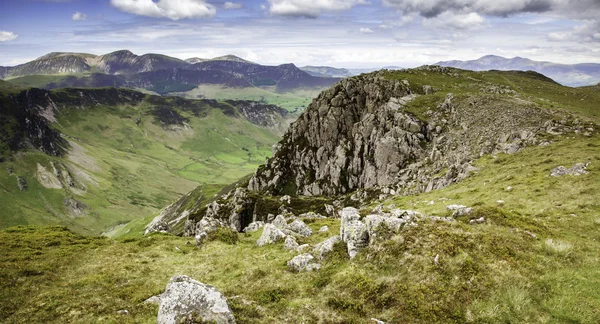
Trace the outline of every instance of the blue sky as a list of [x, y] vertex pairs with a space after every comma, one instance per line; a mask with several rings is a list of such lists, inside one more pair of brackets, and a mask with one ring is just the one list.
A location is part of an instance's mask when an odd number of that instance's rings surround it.
[[198, 57], [208, 58], [228, 54], [234, 54], [262, 64], [278, 64], [292, 62], [298, 65], [325, 65], [357, 68], [395, 66], [409, 67], [453, 59], [474, 59], [489, 53], [509, 57], [519, 56], [564, 63], [600, 62], [600, 0], [278, 0], [227, 1], [181, 0], [3, 0], [0, 4], [0, 65], [10, 66], [26, 62], [53, 51], [85, 52], [95, 54], [102, 54], [126, 48], [138, 54], [159, 53], [181, 58]]

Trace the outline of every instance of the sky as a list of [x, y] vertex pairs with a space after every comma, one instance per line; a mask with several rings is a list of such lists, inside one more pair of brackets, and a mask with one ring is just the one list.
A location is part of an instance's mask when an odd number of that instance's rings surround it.
[[27, 62], [50, 52], [79, 52], [102, 54], [126, 48], [137, 54], [159, 53], [184, 59], [194, 57], [208, 58], [231, 54], [262, 64], [273, 65], [293, 62], [296, 66], [317, 65], [352, 68], [374, 68], [388, 66], [412, 67], [447, 60], [468, 60], [491, 54], [507, 57], [521, 56], [536, 60], [570, 64], [577, 63], [600, 63], [600, 0], [297, 0], [38, 0], [0, 0], [0, 66], [12, 66]]

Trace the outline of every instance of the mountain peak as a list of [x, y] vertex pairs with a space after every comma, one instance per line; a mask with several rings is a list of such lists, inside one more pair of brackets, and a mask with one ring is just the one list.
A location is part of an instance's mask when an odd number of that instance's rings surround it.
[[213, 58], [212, 61], [230, 61], [235, 62], [246, 63], [255, 64], [255, 63], [241, 58], [235, 55], [233, 55], [229, 54], [231, 55], [226, 55]]

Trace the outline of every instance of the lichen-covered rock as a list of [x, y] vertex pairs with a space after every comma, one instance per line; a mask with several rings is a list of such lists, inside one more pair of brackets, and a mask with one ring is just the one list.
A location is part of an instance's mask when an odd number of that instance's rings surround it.
[[573, 166], [574, 167], [568, 168], [561, 166], [557, 167], [551, 170], [551, 176], [558, 177], [558, 176], [569, 175], [579, 176], [580, 175], [586, 174], [588, 173], [587, 168], [589, 164], [589, 162], [587, 163], [578, 163]]
[[297, 219], [288, 225], [289, 230], [301, 236], [307, 237], [311, 235], [312, 235], [313, 231], [301, 220]]
[[284, 249], [287, 250], [296, 251], [296, 250], [299, 246], [299, 245], [294, 237], [290, 235], [288, 235], [285, 240], [284, 245]]
[[277, 215], [275, 219], [273, 220], [271, 224], [281, 229], [287, 229], [288, 227], [287, 221], [283, 215]]
[[316, 245], [313, 249], [313, 253], [317, 258], [321, 260], [325, 258], [327, 254], [329, 254], [332, 250], [333, 252], [334, 245], [342, 239], [338, 236], [333, 236], [322, 242]]
[[305, 253], [295, 257], [291, 260], [287, 262], [288, 267], [293, 271], [297, 272], [306, 271], [312, 271], [320, 269], [321, 265], [317, 263], [313, 262], [314, 258], [311, 254]]
[[399, 218], [384, 214], [385, 215], [369, 215], [365, 218], [365, 222], [367, 229], [369, 237], [370, 242], [371, 242], [380, 235], [380, 231], [385, 230], [389, 231], [393, 233], [397, 233], [401, 230], [402, 226], [406, 224], [407, 220]]
[[261, 221], [256, 221], [258, 222], [253, 222], [248, 225], [244, 230], [245, 233], [249, 233], [258, 231], [261, 228], [265, 225], [265, 223]]
[[309, 213], [304, 213], [299, 215], [298, 217], [300, 218], [307, 219], [325, 219], [326, 217], [317, 213], [311, 212], [307, 212]]
[[261, 237], [257, 241], [257, 246], [262, 246], [276, 243], [283, 240], [287, 235], [274, 225], [272, 224], [265, 224]]
[[229, 307], [226, 299], [215, 287], [201, 283], [186, 276], [179, 275], [171, 278], [164, 293], [160, 296], [160, 303], [157, 324], [173, 324], [193, 322], [211, 322], [227, 324], [234, 324], [235, 320], [234, 316]]
[[367, 227], [360, 219], [360, 215], [355, 208], [348, 207], [341, 210], [341, 215], [340, 236], [343, 242], [347, 243], [347, 248], [350, 258], [354, 258], [358, 254], [359, 250], [367, 246], [369, 242], [369, 235]]
[[459, 208], [453, 211], [452, 217], [456, 217], [467, 216], [471, 215], [472, 212], [472, 208], [468, 207], [462, 207], [464, 208]]
[[26, 181], [24, 177], [20, 176], [17, 176], [17, 184], [20, 191], [23, 191], [27, 190], [28, 186]]
[[327, 232], [329, 231], [329, 227], [325, 225], [326, 226], [322, 226], [319, 230], [318, 232], [321, 233]]

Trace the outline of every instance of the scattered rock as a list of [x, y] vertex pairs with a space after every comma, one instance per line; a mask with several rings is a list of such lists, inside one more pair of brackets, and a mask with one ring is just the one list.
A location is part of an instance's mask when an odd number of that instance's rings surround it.
[[328, 226], [324, 226], [320, 228], [318, 232], [321, 233], [326, 232], [330, 231], [329, 230]]
[[481, 224], [485, 222], [485, 218], [483, 217], [479, 217], [481, 218], [475, 219], [470, 220], [469, 224], [473, 225], [474, 224]]
[[437, 255], [434, 257], [434, 265], [439, 265], [439, 254], [435, 254]]
[[514, 189], [513, 188], [512, 186], [508, 186], [505, 190], [505, 191], [510, 192]]
[[456, 217], [467, 216], [471, 215], [472, 211], [472, 208], [466, 207], [462, 207], [464, 208], [459, 208], [453, 211], [452, 217]]
[[463, 205], [459, 205], [453, 204], [455, 205], [449, 205], [446, 207], [448, 211], [455, 211], [460, 209], [467, 208], [467, 207]]
[[313, 234], [312, 230], [301, 220], [297, 219], [287, 226], [293, 232], [302, 236], [307, 237]]
[[270, 244], [273, 244], [282, 240], [286, 237], [286, 234], [282, 232], [279, 228], [272, 224], [265, 224], [261, 237], [257, 240], [257, 244], [258, 246], [262, 246]]
[[170, 324], [194, 322], [207, 322], [211, 321], [217, 323], [235, 323], [235, 319], [228, 305], [226, 299], [215, 287], [201, 283], [186, 276], [179, 275], [171, 278], [160, 300], [159, 311], [157, 321], [158, 324]]
[[206, 232], [202, 232], [195, 235], [195, 242], [198, 247], [200, 247], [204, 241], [208, 238], [208, 234]]
[[298, 216], [299, 218], [308, 219], [323, 219], [328, 218], [324, 216], [317, 213], [312, 212], [308, 212], [308, 213], [301, 214]]
[[504, 205], [505, 201], [503, 200], [497, 200], [496, 203], [501, 206]]
[[289, 205], [291, 202], [291, 197], [289, 195], [285, 195], [280, 198], [280, 201], [285, 203]]
[[373, 321], [377, 324], [386, 324], [386, 322], [379, 320], [375, 318], [371, 318], [371, 321]]
[[587, 168], [590, 163], [589, 162], [587, 163], [579, 163], [575, 164], [572, 168], [567, 168], [563, 166], [560, 166], [555, 168], [551, 170], [551, 176], [558, 177], [556, 176], [571, 175], [577, 176], [581, 175], [586, 174], [588, 173]]
[[335, 214], [335, 207], [332, 205], [325, 204], [325, 209], [328, 215], [330, 216], [334, 216]]
[[118, 313], [116, 314], [123, 315], [129, 315], [129, 311], [127, 310], [120, 310], [116, 312]]
[[265, 225], [265, 223], [261, 221], [257, 221], [249, 224], [243, 231], [246, 233], [255, 232], [257, 231]]
[[27, 190], [28, 186], [26, 181], [24, 177], [20, 176], [17, 176], [17, 184], [19, 188], [20, 191], [23, 191]]
[[313, 253], [317, 258], [321, 260], [325, 258], [327, 254], [333, 251], [334, 245], [341, 240], [340, 236], [334, 236], [316, 245], [313, 249]]
[[293, 271], [297, 272], [306, 271], [311, 271], [320, 269], [321, 265], [317, 263], [313, 262], [314, 258], [311, 254], [305, 253], [295, 257], [291, 260], [287, 262], [288, 267]]
[[288, 235], [285, 240], [284, 247], [285, 250], [291, 250], [295, 251], [299, 246], [299, 245], [294, 237], [290, 235]]
[[296, 252], [300, 253], [305, 252], [303, 251], [309, 247], [309, 244], [304, 244], [302, 245], [301, 245], [296, 248]]

